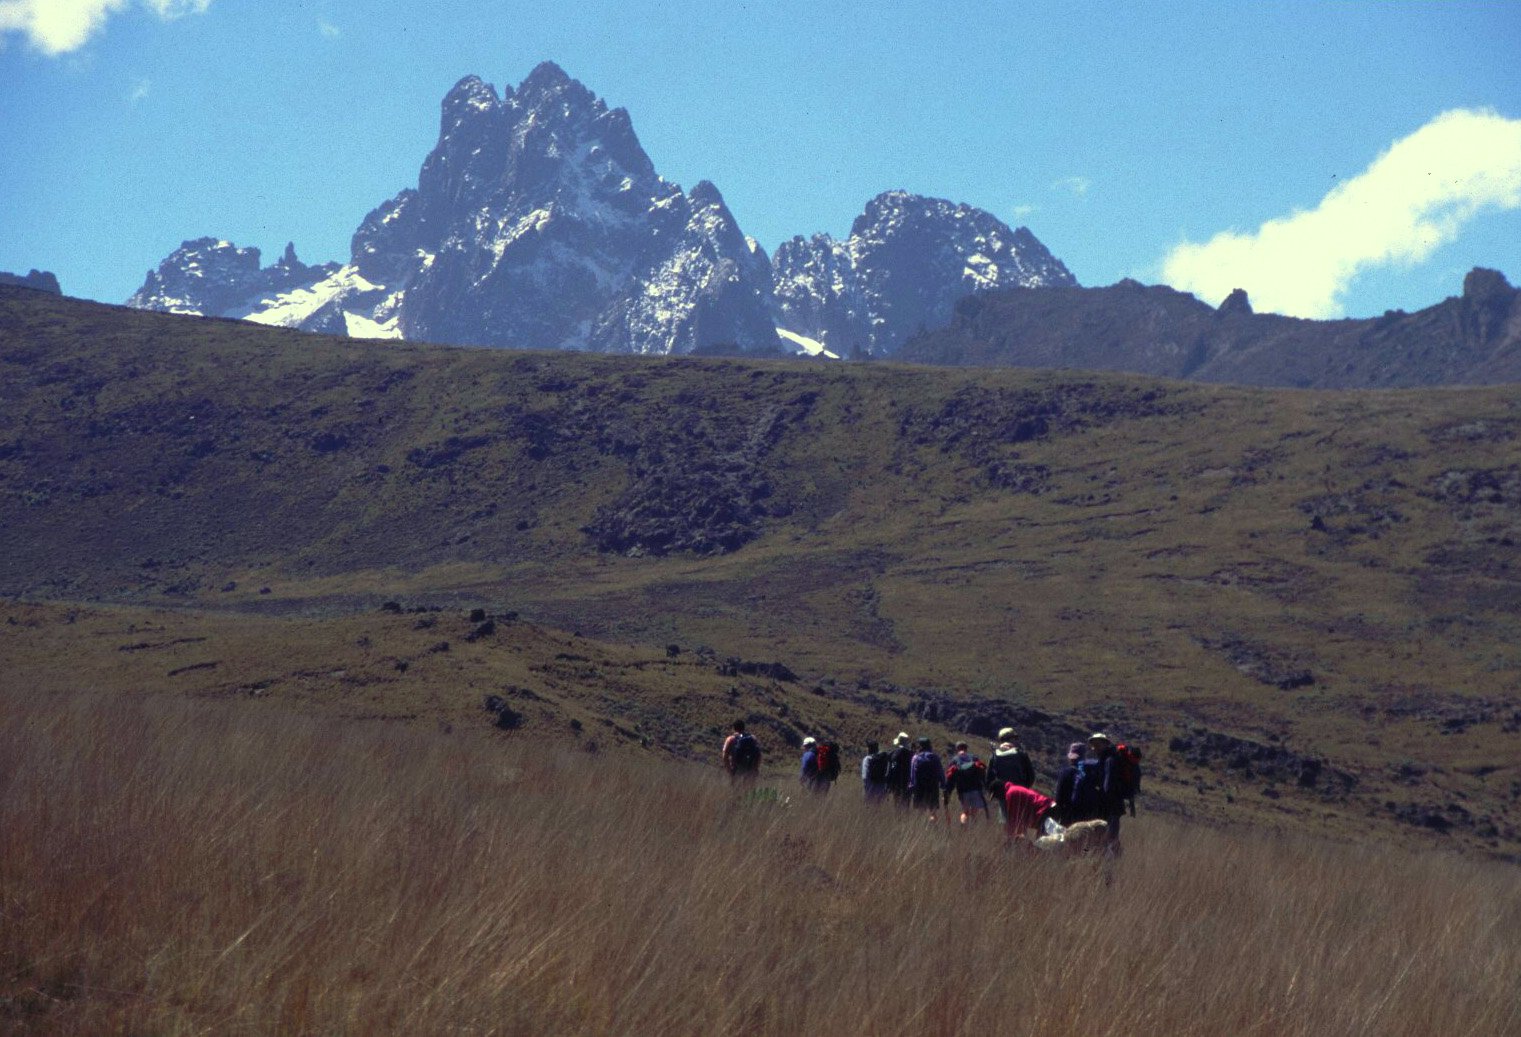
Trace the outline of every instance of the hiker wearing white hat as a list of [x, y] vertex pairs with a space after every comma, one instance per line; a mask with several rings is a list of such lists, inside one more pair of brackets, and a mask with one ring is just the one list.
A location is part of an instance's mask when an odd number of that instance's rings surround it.
[[893, 747], [888, 754], [886, 785], [897, 806], [905, 808], [909, 805], [911, 768], [914, 754], [908, 733], [900, 731], [893, 741]]
[[1004, 727], [998, 733], [999, 741], [987, 766], [987, 789], [992, 798], [998, 805], [1002, 821], [1006, 820], [1003, 788], [1006, 783], [1028, 788], [1034, 785], [1034, 767], [1029, 757], [1018, 744], [1018, 735], [1012, 727]]

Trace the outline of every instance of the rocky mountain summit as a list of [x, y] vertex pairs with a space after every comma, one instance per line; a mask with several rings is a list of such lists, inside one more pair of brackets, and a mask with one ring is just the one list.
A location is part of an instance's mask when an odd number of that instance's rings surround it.
[[175, 312], [236, 317], [320, 332], [469, 344], [660, 354], [705, 351], [771, 351], [781, 345], [816, 354], [834, 348], [890, 353], [910, 332], [948, 320], [954, 300], [974, 288], [1076, 283], [1026, 229], [1012, 230], [984, 211], [895, 191], [873, 198], [843, 244], [825, 236], [795, 239], [779, 250], [776, 268], [760, 246], [743, 235], [716, 186], [703, 180], [687, 192], [660, 177], [635, 135], [627, 111], [612, 107], [550, 62], [502, 93], [473, 75], [460, 81], [443, 100], [438, 143], [423, 163], [417, 183], [374, 209], [354, 234], [348, 264], [305, 267], [290, 248], [277, 266], [261, 270], [257, 251], [209, 238], [186, 243], [152, 272], [128, 305]]
[[824, 234], [790, 239], [778, 248], [772, 262], [779, 329], [815, 340], [837, 354], [891, 354], [914, 332], [947, 324], [957, 301], [973, 292], [1016, 287], [1076, 286], [1076, 279], [1024, 226], [1015, 231], [984, 210], [892, 190], [873, 198], [853, 224], [849, 238], [842, 242]]

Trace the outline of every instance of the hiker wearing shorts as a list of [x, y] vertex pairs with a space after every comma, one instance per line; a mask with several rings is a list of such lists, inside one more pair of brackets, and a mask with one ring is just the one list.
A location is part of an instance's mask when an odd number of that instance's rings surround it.
[[721, 756], [724, 767], [730, 777], [731, 783], [754, 781], [759, 772], [761, 754], [759, 746], [754, 737], [746, 732], [745, 723], [741, 718], [733, 722], [731, 734], [724, 741], [721, 751]]
[[967, 742], [958, 742], [954, 747], [954, 754], [945, 772], [943, 799], [947, 807], [952, 793], [956, 793], [961, 805], [960, 821], [963, 825], [974, 822], [979, 814], [985, 817], [989, 816], [988, 806], [984, 792], [986, 767], [970, 753]]

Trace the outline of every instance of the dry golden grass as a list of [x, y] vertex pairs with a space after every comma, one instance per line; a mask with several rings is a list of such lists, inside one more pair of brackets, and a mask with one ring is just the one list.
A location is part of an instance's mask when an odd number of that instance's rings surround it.
[[21, 693], [0, 694], [0, 1030], [31, 1033], [794, 1034], [817, 1028], [861, 1033], [1504, 1034], [1521, 1029], [1521, 905], [1514, 866], [1220, 832], [1144, 815], [1126, 830], [1127, 853], [1107, 883], [1097, 869], [1006, 853], [992, 828], [961, 832], [859, 804], [847, 782], [832, 797], [777, 806], [738, 799], [709, 768], [557, 751], [515, 740], [496, 743], [376, 722], [343, 724], [240, 704]]

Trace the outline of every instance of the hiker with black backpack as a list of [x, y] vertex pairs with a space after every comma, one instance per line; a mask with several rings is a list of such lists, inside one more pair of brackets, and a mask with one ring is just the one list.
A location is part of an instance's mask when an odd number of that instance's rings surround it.
[[724, 741], [721, 752], [723, 763], [732, 783], [753, 782], [758, 776], [761, 759], [761, 751], [757, 739], [745, 730], [745, 721], [737, 718], [732, 725], [732, 732]]
[[1065, 825], [1082, 819], [1071, 815], [1070, 810], [1074, 796], [1074, 786], [1078, 772], [1078, 765], [1086, 755], [1087, 747], [1084, 742], [1074, 742], [1069, 745], [1065, 764], [1058, 773], [1053, 796], [1057, 804], [1055, 815], [1058, 822]]
[[987, 766], [987, 791], [998, 805], [1001, 819], [1007, 821], [1002, 790], [1005, 782], [1026, 788], [1033, 786], [1035, 774], [1033, 764], [1028, 755], [1018, 745], [1018, 737], [1013, 727], [1004, 727], [998, 733], [999, 741]]
[[941, 759], [933, 750], [931, 740], [927, 738], [920, 738], [917, 743], [919, 751], [912, 757], [909, 776], [909, 790], [910, 804], [913, 808], [927, 810], [930, 823], [936, 821], [936, 811], [941, 807], [941, 793], [943, 778]]
[[964, 825], [975, 821], [979, 812], [986, 818], [990, 817], [985, 794], [986, 778], [986, 766], [970, 753], [967, 742], [957, 742], [954, 747], [954, 752], [944, 778], [944, 803], [947, 807], [952, 793], [956, 794], [961, 805], [960, 821]]
[[861, 773], [864, 801], [869, 804], [881, 803], [888, 795], [887, 775], [889, 760], [889, 753], [879, 751], [879, 744], [875, 741], [867, 741], [867, 754], [861, 760]]
[[910, 793], [910, 773], [914, 753], [910, 745], [910, 736], [905, 732], [899, 732], [894, 739], [893, 749], [889, 750], [886, 780], [886, 785], [899, 807], [905, 808], [909, 805]]

